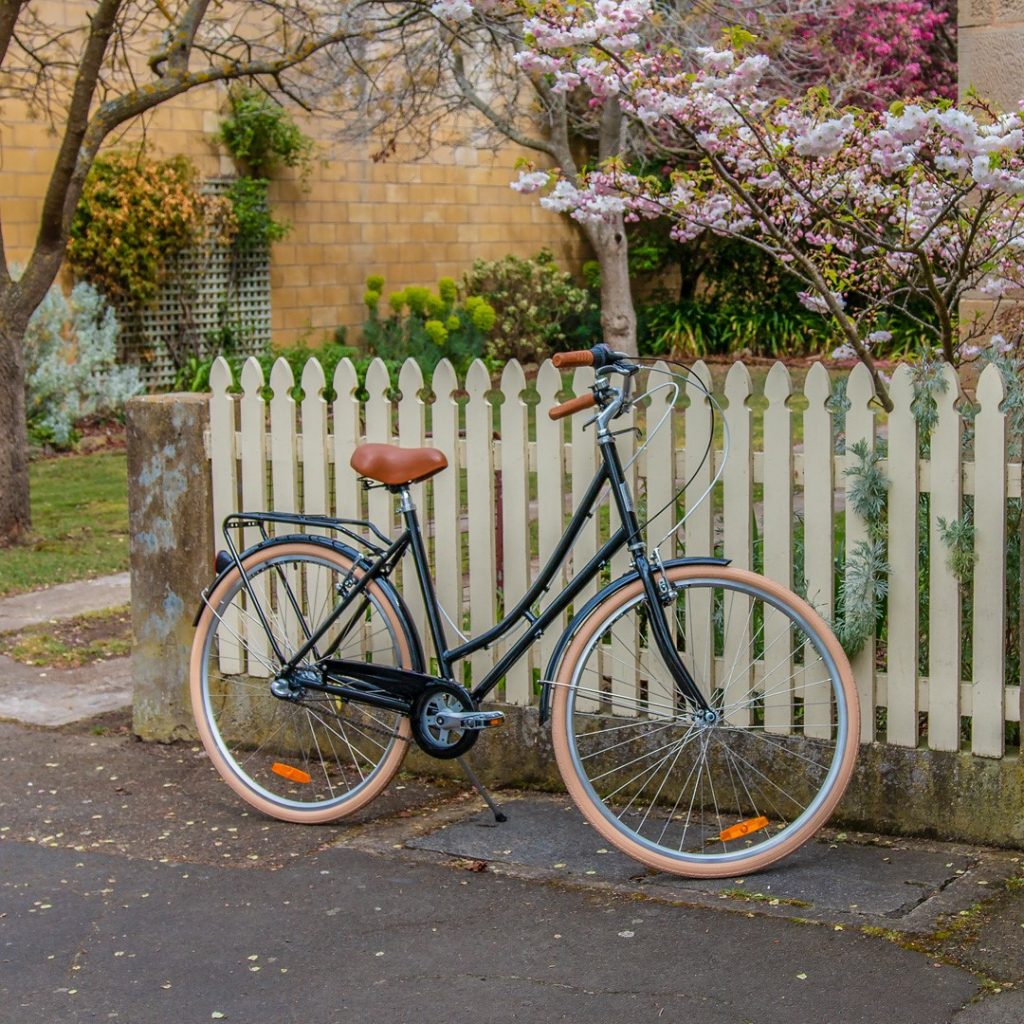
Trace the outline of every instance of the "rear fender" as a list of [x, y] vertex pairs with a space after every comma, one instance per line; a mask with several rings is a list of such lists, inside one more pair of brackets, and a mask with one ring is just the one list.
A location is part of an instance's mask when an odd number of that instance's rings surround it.
[[[239, 554], [239, 560], [243, 561], [255, 553], [269, 547], [300, 542], [327, 548], [342, 555], [358, 565], [368, 568], [372, 564], [366, 557], [351, 547], [333, 538], [312, 534], [299, 534], [272, 538], [249, 547]], [[412, 669], [418, 672], [424, 672], [425, 659], [421, 640], [413, 625], [409, 610], [401, 596], [387, 578], [378, 577], [375, 583], [387, 600], [391, 602], [405, 621], [412, 644], [411, 654], [414, 662]], [[196, 626], [207, 604], [207, 597], [236, 566], [228, 551], [218, 551], [215, 562], [217, 577], [204, 591], [192, 624]]]

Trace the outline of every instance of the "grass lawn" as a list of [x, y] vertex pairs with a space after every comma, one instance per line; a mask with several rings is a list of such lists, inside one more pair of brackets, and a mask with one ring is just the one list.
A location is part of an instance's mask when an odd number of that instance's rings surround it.
[[26, 544], [0, 550], [0, 597], [59, 583], [105, 575], [127, 570], [129, 554], [128, 532], [126, 456], [123, 452], [105, 452], [95, 454], [63, 457], [38, 461], [30, 464], [32, 535]]
[[118, 608], [84, 614], [75, 618], [29, 627], [19, 632], [0, 635], [0, 652], [24, 664], [62, 668], [71, 668], [129, 654], [132, 640], [130, 610], [127, 605]]

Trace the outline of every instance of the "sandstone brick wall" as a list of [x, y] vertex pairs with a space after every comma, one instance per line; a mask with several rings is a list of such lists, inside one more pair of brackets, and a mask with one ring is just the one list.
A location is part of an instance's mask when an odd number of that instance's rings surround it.
[[[1024, 0], [959, 0], [958, 15], [958, 78], [961, 99], [971, 87], [1001, 110], [1015, 110], [1024, 97]], [[989, 317], [993, 308], [992, 300], [971, 294], [960, 303], [961, 323], [967, 328], [976, 318], [983, 322]], [[992, 330], [1005, 330], [1005, 316], [1015, 316], [1010, 306], [1005, 306]]]
[[[332, 141], [332, 124], [305, 123], [304, 127], [322, 146], [306, 190], [289, 170], [272, 183], [271, 198], [276, 214], [294, 225], [286, 239], [274, 246], [272, 257], [273, 340], [280, 346], [307, 336], [314, 344], [340, 324], [353, 328], [364, 320], [363, 294], [366, 275], [377, 272], [386, 278], [386, 292], [411, 284], [434, 285], [439, 275], [458, 277], [477, 257], [496, 258], [511, 253], [527, 257], [546, 245], [567, 268], [587, 258], [579, 236], [563, 218], [540, 209], [535, 196], [520, 196], [509, 188], [520, 151], [510, 145], [498, 151], [463, 144], [440, 148], [421, 159], [408, 148], [377, 164], [370, 158], [371, 146]], [[23, 263], [29, 255], [58, 141], [43, 122], [16, 103], [7, 103], [0, 124], [0, 211], [8, 257]], [[156, 155], [187, 154], [205, 176], [232, 175], [235, 167], [212, 140], [226, 102], [223, 86], [199, 89], [152, 113], [110, 143], [119, 146], [143, 137]]]
[[982, 96], [991, 100], [1002, 109], [1015, 109], [1024, 95], [1024, 0], [959, 0], [958, 18], [959, 50], [959, 80], [961, 97], [972, 85]]

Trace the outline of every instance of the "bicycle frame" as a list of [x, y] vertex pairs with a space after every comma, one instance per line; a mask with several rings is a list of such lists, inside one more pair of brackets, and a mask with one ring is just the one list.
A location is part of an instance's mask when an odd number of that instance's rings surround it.
[[[455, 683], [454, 665], [478, 651], [485, 649], [525, 622], [527, 629], [469, 693], [476, 704], [490, 694], [509, 670], [623, 547], [628, 548], [638, 578], [642, 581], [654, 640], [682, 698], [698, 711], [712, 715], [708, 703], [678, 655], [662, 609], [663, 598], [672, 599], [663, 577], [659, 579], [648, 557], [613, 433], [599, 414], [598, 443], [603, 459], [557, 544], [532, 585], [500, 621], [480, 635], [452, 648], [448, 645], [416, 509], [408, 486], [388, 486], [398, 496], [405, 529], [390, 543], [370, 523], [299, 515], [261, 514], [254, 518], [333, 528], [360, 541], [373, 557], [360, 556], [342, 587], [345, 594], [315, 633], [310, 635], [290, 659], [285, 658], [244, 573], [245, 586], [282, 666], [282, 677], [295, 670], [311, 652], [319, 662], [327, 661], [346, 636], [342, 632], [323, 653], [316, 648], [319, 641], [376, 579], [387, 577], [410, 548], [441, 678]], [[620, 519], [619, 527], [548, 605], [535, 614], [531, 609], [548, 590], [587, 521], [593, 516], [600, 494], [608, 484]], [[407, 704], [399, 698], [332, 683], [303, 680], [306, 687], [396, 710], [407, 710]], [[369, 527], [388, 547], [357, 537], [349, 526]], [[286, 594], [298, 612], [297, 599], [282, 574]], [[420, 673], [390, 671], [391, 675], [414, 678]], [[240, 557], [232, 544], [232, 560], [240, 566]]]

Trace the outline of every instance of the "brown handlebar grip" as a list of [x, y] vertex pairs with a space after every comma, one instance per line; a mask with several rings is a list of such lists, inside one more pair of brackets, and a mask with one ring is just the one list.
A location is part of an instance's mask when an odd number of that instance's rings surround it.
[[573, 351], [556, 353], [552, 358], [553, 365], [557, 368], [580, 366], [588, 366], [593, 365], [594, 360], [593, 353], [589, 350], [577, 350]]
[[588, 393], [556, 406], [549, 410], [549, 418], [553, 420], [558, 420], [575, 413], [592, 407], [596, 405], [596, 401], [595, 397], [592, 393]]

